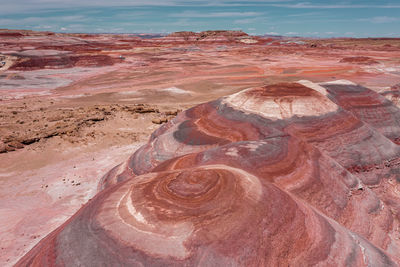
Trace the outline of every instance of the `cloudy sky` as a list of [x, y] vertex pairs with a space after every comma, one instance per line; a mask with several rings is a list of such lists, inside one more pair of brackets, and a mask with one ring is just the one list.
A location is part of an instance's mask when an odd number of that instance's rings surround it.
[[0, 0], [0, 28], [44, 30], [60, 32], [117, 33], [163, 33], [186, 30], [194, 31], [224, 29], [241, 30], [251, 34], [274, 34], [294, 36], [329, 37], [333, 36], [380, 37], [400, 37], [400, 0], [355, 0], [351, 1], [315, 0], [304, 1], [280, 0], [255, 0], [251, 1], [231, 0], [84, 0]]

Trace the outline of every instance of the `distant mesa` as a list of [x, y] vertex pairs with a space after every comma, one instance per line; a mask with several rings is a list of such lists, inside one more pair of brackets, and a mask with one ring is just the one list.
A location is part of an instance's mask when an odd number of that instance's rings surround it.
[[4, 31], [0, 31], [0, 37], [21, 37], [25, 35], [20, 32]]
[[5, 38], [9, 37], [10, 38], [16, 38], [26, 36], [37, 36], [50, 35], [54, 35], [57, 33], [52, 32], [44, 31], [46, 32], [27, 30], [20, 30], [4, 29], [0, 29], [0, 37]]
[[218, 30], [213, 30], [215, 31], [210, 30], [210, 31], [195, 32], [189, 31], [175, 32], [170, 34], [165, 38], [173, 40], [192, 41], [203, 41], [224, 42], [241, 41], [245, 43], [256, 43], [258, 42], [255, 38], [250, 36], [246, 33], [242, 31]]
[[114, 168], [100, 181], [98, 194], [63, 225], [47, 236], [19, 261], [16, 266], [41, 266], [64, 265], [97, 266], [376, 266], [398, 266], [400, 262], [400, 238], [398, 230], [400, 223], [400, 147], [397, 142], [400, 137], [400, 109], [385, 97], [369, 89], [347, 81], [339, 81], [316, 84], [307, 80], [248, 89], [186, 110], [154, 132], [147, 143], [132, 155], [128, 161]]
[[221, 30], [210, 30], [208, 31], [197, 32], [187, 31], [175, 32], [168, 35], [169, 36], [197, 36], [200, 38], [205, 38], [211, 36], [227, 36], [232, 37], [245, 36], [249, 36], [248, 34], [242, 31]]

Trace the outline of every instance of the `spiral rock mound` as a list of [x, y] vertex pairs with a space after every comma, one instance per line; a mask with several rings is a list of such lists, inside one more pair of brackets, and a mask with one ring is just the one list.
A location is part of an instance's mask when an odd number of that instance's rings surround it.
[[51, 266], [55, 265], [84, 266], [324, 266], [396, 266], [400, 264], [399, 214], [400, 210], [400, 148], [397, 141], [400, 136], [400, 109], [389, 100], [369, 89], [344, 81], [316, 84], [306, 81], [250, 89], [189, 109], [155, 131], [148, 143], [134, 153], [128, 161], [117, 166], [102, 178], [99, 184], [99, 193], [64, 224], [44, 239], [18, 262], [18, 266]]

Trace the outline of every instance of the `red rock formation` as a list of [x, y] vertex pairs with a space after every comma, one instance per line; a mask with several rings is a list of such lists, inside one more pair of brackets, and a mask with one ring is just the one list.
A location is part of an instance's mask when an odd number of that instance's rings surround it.
[[43, 240], [19, 261], [17, 266], [68, 265], [168, 265], [311, 266], [395, 266], [400, 264], [399, 218], [400, 210], [400, 199], [398, 195], [400, 166], [400, 148], [394, 141], [399, 132], [398, 121], [400, 110], [381, 96], [366, 88], [343, 82], [316, 84], [306, 81], [292, 84], [287, 83], [246, 90], [187, 110], [154, 132], [148, 143], [140, 149], [125, 163], [116, 167], [103, 177], [99, 187], [102, 191], [67, 222]]
[[361, 64], [371, 65], [374, 64], [378, 64], [379, 62], [369, 57], [361, 56], [357, 57], [348, 57], [344, 58], [339, 62], [344, 63]]
[[107, 66], [112, 65], [116, 62], [120, 62], [122, 60], [115, 58], [113, 58], [107, 55], [59, 55], [55, 56], [23, 57], [18, 60], [14, 65], [10, 67], [10, 70], [28, 70], [45, 69], [43, 68], [49, 69], [80, 67], [92, 67]]

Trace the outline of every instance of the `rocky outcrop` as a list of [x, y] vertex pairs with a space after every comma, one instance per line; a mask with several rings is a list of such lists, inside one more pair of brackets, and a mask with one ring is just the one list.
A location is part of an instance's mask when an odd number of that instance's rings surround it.
[[[82, 131], [115, 116], [116, 113], [123, 112], [135, 116], [135, 114], [152, 113], [156, 114], [160, 113], [158, 109], [152, 106], [140, 104], [134, 105], [99, 105], [67, 109], [64, 108], [42, 107], [35, 109], [24, 105], [11, 107], [11, 112], [4, 112], [0, 111], [0, 124], [6, 125], [7, 127], [0, 128], [0, 154], [14, 151], [28, 145], [48, 139], [56, 136], [70, 138], [82, 135]], [[177, 114], [174, 115], [170, 115], [170, 119]], [[13, 123], [6, 123], [12, 121]]]
[[400, 147], [395, 143], [400, 134], [400, 110], [384, 97], [366, 88], [345, 81], [317, 84], [305, 81], [249, 89], [184, 111], [154, 132], [149, 141], [126, 162], [114, 168], [101, 180], [98, 195], [69, 220], [43, 240], [19, 261], [18, 266], [38, 265], [174, 265], [197, 266], [209, 265], [238, 266], [298, 266], [311, 265], [334, 266], [395, 266], [400, 263], [399, 221], [400, 199], [398, 195], [400, 166]]

